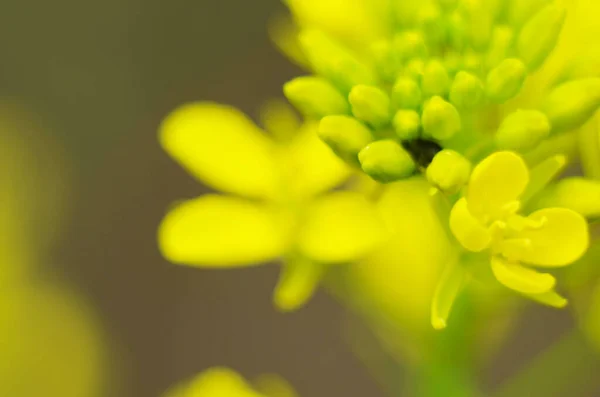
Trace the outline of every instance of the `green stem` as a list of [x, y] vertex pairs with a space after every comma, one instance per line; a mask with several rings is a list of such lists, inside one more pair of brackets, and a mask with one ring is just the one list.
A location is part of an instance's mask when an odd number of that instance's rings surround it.
[[543, 396], [547, 397], [568, 395], [577, 396], [591, 395], [591, 391], [599, 384], [597, 367], [600, 363], [600, 359], [586, 342], [585, 338], [576, 330], [574, 330], [561, 339], [553, 346], [536, 357], [531, 364], [503, 385], [494, 396], [498, 397], [531, 396]]

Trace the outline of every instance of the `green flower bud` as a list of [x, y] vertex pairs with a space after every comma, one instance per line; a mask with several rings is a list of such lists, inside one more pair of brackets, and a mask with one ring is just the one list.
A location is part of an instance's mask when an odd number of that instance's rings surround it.
[[471, 49], [467, 49], [464, 53], [462, 59], [462, 69], [476, 75], [481, 75], [483, 72], [483, 61], [481, 53], [476, 52]]
[[550, 94], [546, 97], [542, 110], [547, 115], [552, 127], [552, 133], [559, 133], [575, 129], [581, 126], [589, 120], [594, 114], [600, 105], [600, 78], [589, 78], [564, 83], [553, 89]]
[[413, 58], [423, 58], [428, 55], [427, 46], [423, 37], [422, 34], [416, 31], [405, 31], [395, 36], [393, 43], [396, 52], [402, 61], [407, 61]]
[[484, 86], [480, 79], [474, 75], [460, 70], [456, 75], [451, 87], [449, 98], [452, 104], [453, 104], [460, 110], [472, 110], [478, 107], [483, 102], [484, 94]]
[[405, 68], [403, 72], [404, 75], [420, 83], [422, 79], [424, 73], [425, 67], [425, 63], [421, 58], [416, 58], [409, 61]]
[[500, 126], [495, 138], [497, 146], [501, 149], [524, 151], [532, 149], [536, 146], [549, 135], [551, 127], [547, 117], [544, 113], [536, 110], [517, 110], [506, 117]]
[[507, 14], [507, 19], [510, 25], [517, 29], [522, 26], [541, 9], [554, 0], [509, 0], [509, 4], [506, 6]]
[[532, 17], [521, 30], [517, 39], [517, 51], [518, 55], [525, 63], [530, 71], [534, 71], [541, 66], [556, 44], [566, 16], [566, 10], [561, 6], [551, 4], [544, 8]]
[[342, 94], [328, 81], [318, 77], [304, 76], [292, 80], [284, 85], [283, 90], [286, 97], [298, 110], [306, 116], [319, 119], [327, 115], [344, 114], [349, 113], [349, 107], [348, 103]]
[[401, 77], [396, 82], [392, 90], [392, 99], [394, 106], [403, 109], [417, 109], [421, 103], [422, 99], [422, 95], [420, 87], [413, 79], [406, 77]]
[[486, 82], [486, 95], [492, 100], [498, 103], [502, 103], [507, 101], [517, 95], [522, 88], [526, 75], [526, 68], [522, 61], [514, 58], [504, 59], [496, 68], [491, 70], [488, 74]]
[[425, 96], [427, 97], [437, 95], [443, 96], [447, 93], [450, 85], [450, 78], [446, 69], [442, 63], [437, 60], [432, 60], [427, 63], [424, 70], [422, 78], [422, 89]]
[[419, 9], [417, 17], [417, 24], [422, 32], [424, 33], [426, 40], [429, 44], [429, 45], [436, 46], [440, 45], [444, 40], [447, 35], [446, 25], [442, 19], [442, 13], [439, 7], [433, 3], [423, 3]]
[[350, 91], [349, 99], [354, 116], [376, 128], [381, 128], [389, 124], [391, 118], [390, 109], [390, 98], [384, 91], [379, 88], [373, 86], [357, 85]]
[[463, 11], [467, 17], [467, 31], [470, 42], [473, 48], [480, 50], [485, 49], [489, 43], [494, 23], [492, 12], [484, 1], [468, 1], [461, 4]]
[[447, 20], [448, 32], [448, 38], [452, 48], [456, 50], [461, 50], [465, 48], [468, 42], [467, 33], [467, 29], [465, 20], [463, 15], [460, 12], [456, 11], [449, 15]]
[[466, 185], [469, 179], [471, 171], [471, 163], [464, 157], [460, 154], [452, 150], [446, 149], [437, 153], [428, 167], [427, 166], [426, 175], [429, 182], [443, 191], [451, 194], [456, 193], [464, 186]]
[[406, 110], [400, 109], [395, 115], [393, 121], [393, 126], [396, 133], [399, 139], [403, 141], [407, 141], [412, 140], [418, 138], [421, 124], [419, 115], [416, 111], [412, 110]]
[[496, 26], [494, 29], [488, 50], [485, 56], [485, 66], [487, 69], [491, 69], [499, 65], [508, 55], [513, 43], [514, 33], [512, 29], [506, 26]]
[[381, 140], [372, 143], [365, 147], [359, 154], [359, 158], [363, 171], [379, 182], [386, 183], [391, 182], [408, 177], [414, 173], [416, 166], [411, 156], [400, 144], [393, 140]]
[[362, 63], [343, 47], [323, 33], [315, 30], [308, 30], [302, 32], [299, 37], [300, 43], [311, 65], [316, 73], [328, 79], [338, 88], [344, 93], [349, 93], [353, 86], [360, 84], [373, 84], [376, 80], [372, 70], [367, 66]]
[[422, 116], [423, 129], [426, 135], [440, 141], [446, 140], [452, 137], [461, 130], [461, 118], [456, 108], [439, 96], [434, 96], [425, 104]]
[[318, 135], [336, 154], [349, 163], [353, 165], [359, 165], [358, 156], [359, 152], [374, 139], [371, 131], [357, 120], [351, 117], [334, 115], [325, 117], [321, 120], [318, 130]]
[[371, 46], [371, 52], [375, 61], [375, 64], [380, 74], [385, 81], [389, 82], [393, 82], [401, 68], [401, 63], [391, 44], [388, 40], [382, 40], [375, 43]]

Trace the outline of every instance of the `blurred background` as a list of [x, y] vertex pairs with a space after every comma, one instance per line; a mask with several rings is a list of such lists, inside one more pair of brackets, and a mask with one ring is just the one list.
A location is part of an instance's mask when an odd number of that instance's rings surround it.
[[[156, 228], [169, 205], [176, 200], [193, 197], [207, 191], [163, 153], [157, 142], [157, 126], [166, 114], [182, 103], [204, 99], [231, 104], [255, 116], [262, 101], [281, 95], [281, 84], [299, 73], [270, 43], [267, 32], [268, 19], [283, 8], [279, 0], [172, 0], [36, 1], [3, 0], [0, 15], [0, 40], [3, 56], [0, 65], [0, 96], [9, 117], [30, 120], [36, 127], [17, 128], [37, 167], [55, 175], [41, 174], [40, 189], [32, 194], [41, 201], [60, 186], [63, 210], [41, 210], [31, 224], [42, 223], [53, 237], [32, 271], [36, 278], [55, 281], [77, 295], [93, 320], [109, 365], [102, 382], [109, 385], [103, 396], [155, 397], [173, 384], [214, 365], [230, 366], [250, 379], [264, 372], [276, 372], [290, 381], [302, 396], [379, 396], [384, 394], [345, 343], [343, 327], [352, 318], [333, 300], [321, 292], [308, 306], [296, 313], [281, 316], [272, 306], [271, 295], [279, 270], [275, 265], [223, 272], [172, 266], [161, 257], [156, 246]], [[489, 369], [482, 370], [485, 384], [494, 386], [554, 341], [570, 324], [569, 313], [536, 307], [516, 326], [519, 330]], [[77, 350], [80, 339], [73, 333], [72, 347]], [[59, 362], [63, 355], [58, 353], [51, 358]], [[2, 135], [15, 132], [9, 128], [2, 131]], [[29, 344], [24, 336], [18, 343]]]

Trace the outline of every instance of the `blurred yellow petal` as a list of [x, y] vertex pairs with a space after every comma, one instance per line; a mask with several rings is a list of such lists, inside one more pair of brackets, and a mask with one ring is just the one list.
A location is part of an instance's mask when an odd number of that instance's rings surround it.
[[536, 208], [560, 207], [570, 209], [588, 218], [600, 219], [600, 181], [587, 179], [579, 177], [571, 177], [562, 179], [548, 187], [539, 198], [534, 204]]
[[288, 15], [282, 15], [277, 15], [271, 19], [268, 28], [268, 32], [271, 40], [282, 53], [287, 56], [290, 60], [303, 67], [308, 69], [308, 62], [302, 51], [298, 38], [299, 28]]
[[295, 257], [293, 258], [288, 258], [283, 265], [283, 267], [279, 281], [275, 289], [274, 296], [275, 303], [280, 310], [286, 312], [294, 311], [305, 304], [312, 296], [320, 281], [324, 271], [324, 266], [302, 257]]
[[286, 188], [290, 190], [289, 195], [297, 199], [306, 199], [336, 187], [349, 177], [350, 169], [341, 159], [334, 154], [328, 146], [316, 135], [317, 123], [309, 123], [304, 126], [288, 147], [284, 149], [281, 158], [282, 167], [285, 171]]
[[392, 326], [404, 330], [414, 331], [416, 336], [431, 328], [430, 314], [433, 294], [441, 273], [449, 258], [455, 255], [455, 245], [450, 242], [443, 227], [430, 203], [429, 194], [430, 185], [424, 178], [418, 177], [386, 185], [377, 204], [377, 208], [392, 234], [389, 240], [376, 250], [363, 261], [345, 266], [342, 281], [347, 292], [344, 298], [369, 316], [375, 316], [387, 327]]
[[494, 274], [498, 281], [507, 287], [516, 291], [526, 294], [541, 294], [550, 291], [556, 285], [556, 280], [552, 275], [540, 273], [534, 270], [522, 266], [518, 264], [511, 263], [500, 257], [494, 256], [491, 260], [491, 267]]
[[21, 397], [43, 396], [48, 397], [103, 397], [107, 395], [107, 355], [104, 337], [99, 327], [99, 322], [95, 315], [80, 297], [61, 288], [41, 284], [29, 285], [13, 285], [11, 290], [2, 290], [3, 298], [0, 304], [0, 370], [0, 396]]
[[289, 383], [284, 379], [277, 375], [273, 374], [263, 374], [257, 378], [254, 382], [256, 389], [258, 390], [267, 397], [299, 397]]
[[487, 248], [492, 241], [492, 237], [488, 229], [476, 218], [469, 212], [466, 199], [463, 197], [454, 205], [451, 211], [449, 220], [450, 228], [453, 234], [462, 246], [471, 251], [475, 252], [479, 252]]
[[159, 228], [159, 244], [164, 257], [175, 263], [209, 267], [248, 266], [271, 260], [281, 255], [288, 246], [287, 220], [279, 216], [280, 214], [271, 208], [249, 201], [232, 197], [213, 195], [206, 195], [199, 198], [187, 201], [178, 205], [167, 214]]
[[164, 394], [164, 397], [264, 397], [252, 389], [244, 379], [235, 372], [227, 368], [215, 367], [205, 371], [189, 382], [175, 387]]
[[529, 181], [529, 172], [527, 166], [522, 158], [514, 152], [504, 151], [492, 154], [479, 163], [473, 170], [467, 192], [467, 201], [470, 212], [477, 217], [483, 217], [487, 215], [494, 219], [502, 216], [506, 205], [513, 201], [517, 200], [524, 191]]
[[324, 31], [328, 34], [344, 41], [348, 44], [357, 46], [368, 43], [384, 36], [390, 31], [391, 25], [386, 0], [355, 0], [351, 1], [343, 0], [285, 0], [300, 26], [314, 28]]
[[274, 145], [264, 133], [249, 119], [239, 111], [231, 107], [210, 103], [192, 103], [181, 107], [172, 112], [163, 122], [160, 129], [160, 141], [166, 151], [196, 177], [207, 184], [219, 190], [250, 197], [263, 197], [272, 195], [276, 187], [277, 180], [276, 167], [273, 156]]
[[363, 195], [352, 192], [334, 192], [315, 201], [306, 211], [306, 218], [299, 231], [297, 243], [299, 250], [307, 256], [316, 261], [326, 263], [339, 263], [356, 260], [366, 255], [382, 243], [385, 237], [385, 229], [374, 207]]
[[568, 265], [581, 257], [587, 249], [589, 244], [589, 235], [587, 222], [582, 216], [573, 210], [562, 208], [546, 208], [533, 213], [527, 217], [536, 222], [543, 222], [541, 227], [536, 229], [527, 229], [519, 233], [519, 238], [531, 240], [531, 249], [525, 251], [519, 259], [529, 264], [546, 267], [558, 267]]
[[568, 303], [567, 299], [563, 297], [556, 292], [552, 290], [541, 294], [527, 294], [527, 297], [534, 300], [539, 303], [552, 307], [557, 308], [564, 308]]

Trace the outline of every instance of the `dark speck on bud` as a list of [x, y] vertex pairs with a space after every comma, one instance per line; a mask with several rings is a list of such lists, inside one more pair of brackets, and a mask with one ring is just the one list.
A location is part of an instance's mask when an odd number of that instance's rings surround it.
[[408, 151], [415, 162], [420, 168], [427, 168], [432, 161], [436, 154], [442, 150], [442, 147], [436, 142], [431, 140], [419, 139], [415, 139], [417, 140], [406, 141], [402, 143], [403, 147]]

